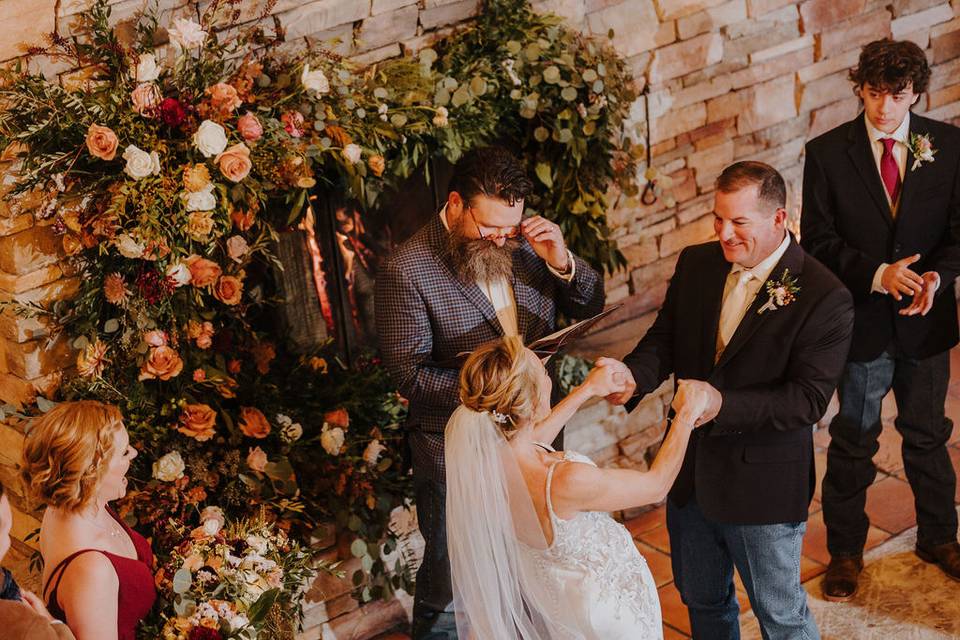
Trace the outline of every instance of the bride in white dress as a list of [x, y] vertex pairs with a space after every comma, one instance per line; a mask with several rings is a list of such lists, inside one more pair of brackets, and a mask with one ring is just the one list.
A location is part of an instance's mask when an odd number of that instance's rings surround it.
[[459, 638], [466, 640], [661, 640], [662, 624], [656, 585], [629, 533], [608, 512], [662, 501], [678, 473], [690, 435], [705, 399], [681, 389], [673, 403], [678, 413], [650, 470], [599, 469], [589, 458], [571, 451], [557, 452], [546, 445], [585, 401], [623, 391], [624, 364], [602, 357], [585, 381], [550, 411], [551, 382], [540, 360], [516, 338], [505, 338], [479, 347], [466, 361], [460, 375], [461, 403], [446, 426], [447, 534]]

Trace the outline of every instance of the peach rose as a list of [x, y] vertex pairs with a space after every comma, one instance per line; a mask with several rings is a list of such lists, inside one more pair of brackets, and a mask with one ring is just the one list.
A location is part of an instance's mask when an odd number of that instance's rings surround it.
[[271, 430], [269, 423], [261, 411], [253, 407], [242, 407], [240, 413], [240, 429], [243, 434], [249, 437], [260, 439], [266, 438], [269, 434]]
[[246, 461], [250, 469], [258, 473], [264, 472], [268, 460], [267, 455], [259, 446], [251, 449], [250, 448]]
[[94, 124], [90, 124], [86, 138], [86, 144], [89, 151], [92, 155], [98, 158], [109, 161], [115, 158], [119, 142], [117, 136], [110, 128]]
[[210, 175], [207, 166], [203, 164], [189, 165], [184, 169], [183, 178], [183, 183], [186, 190], [190, 192], [199, 192], [205, 189], [210, 183]]
[[183, 368], [183, 361], [175, 350], [167, 346], [152, 347], [146, 361], [142, 364], [139, 380], [155, 379], [168, 380], [179, 375]]
[[186, 404], [180, 414], [178, 431], [201, 442], [211, 439], [215, 432], [216, 413], [212, 408], [205, 404]]
[[336, 427], [348, 428], [350, 421], [348, 411], [342, 407], [328, 412], [324, 416], [324, 422]]
[[262, 125], [257, 117], [252, 113], [248, 111], [237, 120], [237, 128], [242, 137], [247, 141], [253, 142], [261, 138], [263, 131]]
[[145, 342], [152, 347], [157, 347], [166, 346], [168, 342], [168, 336], [164, 331], [158, 330], [150, 330], [152, 331], [145, 332], [143, 337]]
[[187, 332], [188, 338], [196, 340], [197, 346], [202, 349], [206, 349], [212, 346], [212, 338], [214, 334], [214, 329], [213, 324], [209, 321], [202, 322], [190, 320], [187, 327]]
[[244, 179], [249, 173], [252, 167], [249, 148], [243, 143], [239, 143], [228, 148], [216, 157], [215, 161], [218, 165], [223, 175], [228, 179], [236, 183]]
[[206, 372], [202, 369], [195, 369], [193, 373], [193, 378], [194, 382], [200, 383], [206, 380]]
[[226, 113], [230, 112], [241, 106], [242, 102], [239, 97], [235, 88], [229, 84], [223, 83], [219, 83], [207, 89], [206, 92], [210, 97], [212, 106], [219, 111]]
[[219, 265], [212, 261], [197, 255], [191, 255], [186, 259], [186, 263], [191, 275], [191, 282], [193, 286], [198, 288], [208, 286], [214, 284], [220, 276], [222, 271]]
[[156, 85], [151, 82], [145, 82], [138, 85], [131, 93], [131, 100], [135, 112], [142, 116], [152, 117], [159, 105], [162, 96]]
[[218, 300], [230, 306], [240, 303], [243, 287], [242, 281], [234, 276], [225, 275], [220, 277], [213, 289], [213, 294]]

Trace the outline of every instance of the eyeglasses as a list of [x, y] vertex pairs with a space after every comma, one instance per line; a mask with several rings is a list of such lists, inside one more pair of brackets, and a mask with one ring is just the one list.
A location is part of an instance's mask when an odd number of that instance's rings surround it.
[[496, 233], [484, 234], [473, 213], [473, 207], [465, 207], [468, 211], [481, 239], [488, 240], [511, 239], [520, 236], [521, 232], [520, 224], [507, 227], [502, 227], [496, 228]]

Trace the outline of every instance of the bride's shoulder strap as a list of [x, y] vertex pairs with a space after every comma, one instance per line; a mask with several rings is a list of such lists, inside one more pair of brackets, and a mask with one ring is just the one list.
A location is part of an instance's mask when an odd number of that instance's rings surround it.
[[556, 517], [553, 505], [552, 496], [552, 482], [556, 468], [561, 464], [567, 461], [559, 458], [552, 461], [548, 469], [546, 481], [545, 498], [549, 513], [552, 517]]

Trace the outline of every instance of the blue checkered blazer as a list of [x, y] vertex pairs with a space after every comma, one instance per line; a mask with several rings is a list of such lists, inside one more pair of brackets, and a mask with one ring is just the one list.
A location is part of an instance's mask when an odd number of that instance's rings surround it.
[[[447, 421], [458, 404], [458, 370], [434, 367], [427, 363], [442, 361], [504, 335], [492, 305], [476, 284], [465, 284], [456, 277], [452, 268], [441, 257], [447, 231], [438, 215], [395, 250], [380, 268], [376, 284], [376, 319], [382, 357], [401, 393], [411, 403], [407, 425], [415, 472], [425, 473], [442, 482], [444, 478], [443, 434]], [[514, 254], [512, 285], [517, 305], [518, 330], [526, 343], [554, 332], [557, 311], [576, 319], [591, 317], [602, 310], [605, 297], [602, 276], [577, 256], [575, 277], [568, 283], [552, 274], [525, 240]]]

